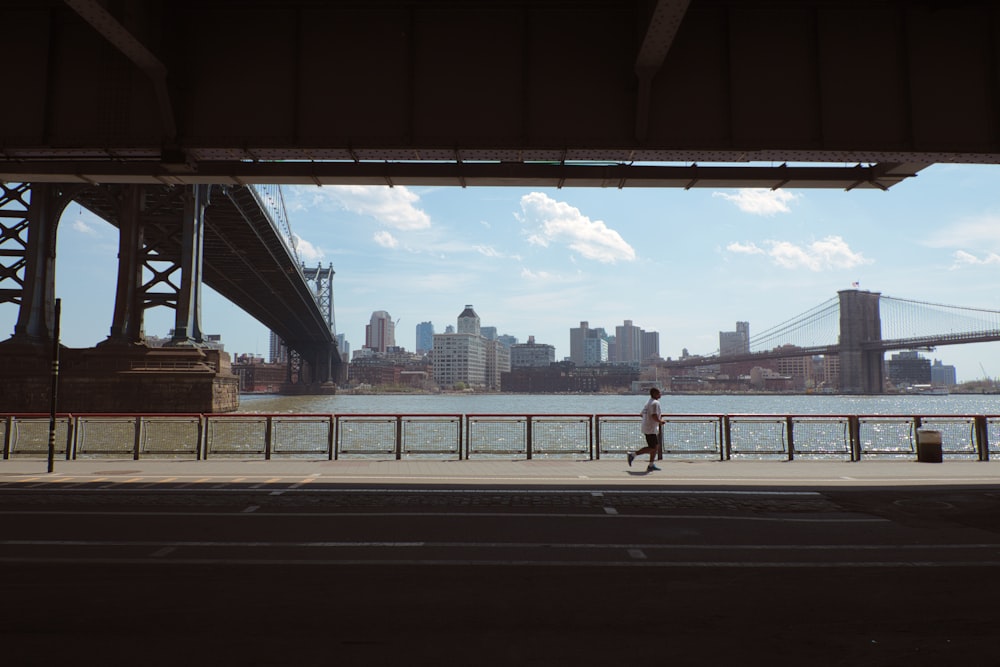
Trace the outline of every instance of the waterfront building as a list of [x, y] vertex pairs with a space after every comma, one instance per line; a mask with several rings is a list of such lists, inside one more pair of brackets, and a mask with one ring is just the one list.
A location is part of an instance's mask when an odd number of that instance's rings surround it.
[[382, 310], [373, 312], [365, 331], [365, 347], [376, 352], [385, 352], [388, 348], [396, 345], [394, 333], [395, 324], [388, 312]]
[[580, 367], [568, 361], [553, 363], [545, 367], [526, 367], [512, 368], [510, 372], [502, 375], [502, 391], [524, 393], [553, 393], [570, 392], [577, 393], [618, 392], [627, 391], [633, 382], [639, 379], [639, 372], [637, 368], [619, 365]]
[[952, 365], [945, 365], [939, 360], [935, 359], [931, 368], [931, 384], [935, 386], [944, 387], [949, 387], [957, 384], [957, 380], [956, 367]]
[[632, 320], [625, 320], [622, 326], [616, 326], [614, 353], [611, 360], [616, 363], [640, 363], [649, 359], [659, 357], [659, 332], [646, 332], [642, 328], [635, 326]]
[[474, 310], [472, 305], [466, 305], [464, 309], [457, 318], [457, 333], [462, 334], [470, 334], [478, 336], [481, 335], [480, 324], [480, 319]]
[[609, 359], [609, 344], [606, 338], [602, 337], [587, 338], [583, 342], [583, 363], [580, 365], [589, 366], [595, 366], [607, 363]]
[[546, 367], [555, 361], [555, 350], [554, 346], [546, 344], [540, 344], [535, 342], [534, 336], [529, 336], [527, 343], [512, 346], [510, 350], [510, 368], [527, 367]]
[[480, 319], [471, 305], [467, 305], [457, 318], [457, 330], [451, 329], [454, 333], [435, 334], [433, 338], [433, 377], [439, 386], [447, 388], [461, 386], [477, 389], [499, 389], [502, 374], [510, 371], [510, 353], [507, 347], [497, 340], [489, 340], [481, 335]]
[[485, 363], [486, 385], [489, 389], [499, 390], [501, 386], [501, 380], [504, 373], [508, 373], [511, 369], [511, 350], [497, 340], [485, 339]]
[[498, 332], [496, 326], [485, 326], [480, 328], [480, 334], [485, 338], [489, 340], [498, 340]]
[[886, 373], [887, 379], [894, 387], [905, 387], [922, 384], [931, 384], [931, 361], [923, 357], [916, 351], [902, 351], [892, 355], [886, 363]]
[[417, 354], [426, 354], [433, 349], [434, 326], [429, 320], [416, 325], [416, 345], [415, 350]]
[[[795, 356], [783, 357], [773, 360], [774, 368], [777, 374], [789, 378], [790, 388], [801, 391], [813, 385], [813, 358], [809, 355], [804, 356]], [[787, 343], [778, 349], [792, 351], [802, 348]]]
[[588, 321], [581, 321], [579, 327], [570, 329], [570, 354], [568, 359], [579, 366], [600, 364], [608, 361], [609, 341], [605, 328], [590, 328]]
[[750, 350], [749, 322], [743, 322], [737, 321], [735, 331], [719, 331], [719, 347], [721, 356], [741, 354], [748, 354]]

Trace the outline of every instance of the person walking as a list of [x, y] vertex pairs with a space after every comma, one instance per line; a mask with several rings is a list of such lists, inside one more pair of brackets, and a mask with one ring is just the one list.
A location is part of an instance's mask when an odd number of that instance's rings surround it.
[[646, 469], [647, 472], [657, 471], [661, 469], [654, 464], [654, 459], [660, 448], [659, 439], [659, 428], [664, 422], [659, 401], [661, 394], [656, 387], [649, 389], [650, 397], [641, 411], [642, 422], [641, 429], [646, 441], [646, 446], [633, 453], [629, 452], [627, 456], [630, 468], [636, 456], [649, 453], [649, 462]]

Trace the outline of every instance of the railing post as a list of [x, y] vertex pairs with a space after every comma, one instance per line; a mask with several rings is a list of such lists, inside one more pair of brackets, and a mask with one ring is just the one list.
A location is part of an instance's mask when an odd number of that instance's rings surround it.
[[588, 441], [589, 459], [594, 461], [594, 416], [589, 414], [588, 419]]
[[719, 457], [720, 462], [725, 460], [724, 432], [723, 421], [723, 417], [719, 416], [717, 420], [716, 431], [717, 441], [719, 453]]
[[731, 423], [729, 415], [723, 415], [723, 436], [724, 440], [723, 444], [725, 453], [724, 460], [731, 460]]
[[851, 461], [857, 462], [861, 461], [860, 423], [860, 418], [856, 415], [848, 416], [849, 440]]
[[2, 458], [5, 460], [9, 459], [10, 455], [10, 448], [14, 419], [13, 415], [8, 415], [5, 419], [5, 427]]
[[333, 454], [334, 460], [339, 460], [339, 441], [340, 421], [341, 415], [333, 415]]
[[66, 460], [76, 460], [78, 424], [79, 416], [67, 415], [67, 430], [66, 453]]
[[335, 432], [335, 421], [333, 415], [330, 413], [328, 420], [327, 446], [328, 448], [328, 460], [334, 460]]
[[134, 424], [133, 453], [133, 460], [139, 460], [139, 456], [141, 441], [143, 417], [141, 416], [136, 416]]
[[976, 444], [978, 456], [978, 460], [984, 462], [989, 461], [990, 447], [989, 448], [988, 421], [985, 416], [975, 416], [975, 422]]
[[204, 460], [207, 456], [205, 449], [205, 441], [206, 427], [204, 414], [199, 413], [198, 416], [197, 435], [196, 450], [196, 460]]
[[786, 418], [786, 425], [788, 448], [788, 461], [794, 460], [794, 438], [793, 427], [794, 421], [792, 416], [788, 415]]
[[526, 459], [531, 461], [533, 452], [532, 449], [532, 416], [527, 414], [526, 419]]
[[265, 460], [270, 460], [271, 456], [271, 450], [272, 442], [271, 444], [272, 434], [272, 416], [268, 415], [266, 418], [265, 431]]
[[395, 450], [395, 456], [396, 460], [401, 460], [403, 431], [403, 423], [401, 415], [396, 415], [396, 427]]
[[457, 420], [458, 438], [457, 446], [458, 455], [458, 459], [460, 462], [463, 458], [462, 446], [463, 446], [464, 437], [463, 420], [461, 415]]

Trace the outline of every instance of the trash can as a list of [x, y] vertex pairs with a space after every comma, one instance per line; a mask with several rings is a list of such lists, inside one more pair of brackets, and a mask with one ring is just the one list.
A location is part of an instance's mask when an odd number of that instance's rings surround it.
[[941, 463], [943, 459], [942, 448], [942, 436], [941, 431], [928, 429], [917, 429], [916, 436], [917, 460], [919, 462]]

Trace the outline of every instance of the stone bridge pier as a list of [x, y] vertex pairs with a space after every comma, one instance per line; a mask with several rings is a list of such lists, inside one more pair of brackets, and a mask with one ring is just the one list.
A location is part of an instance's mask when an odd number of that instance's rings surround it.
[[881, 341], [881, 325], [879, 305], [880, 293], [853, 289], [839, 291], [840, 309], [840, 338], [839, 342], [840, 378], [840, 389], [843, 393], [856, 394], [875, 394], [884, 392], [884, 351], [872, 345]]

